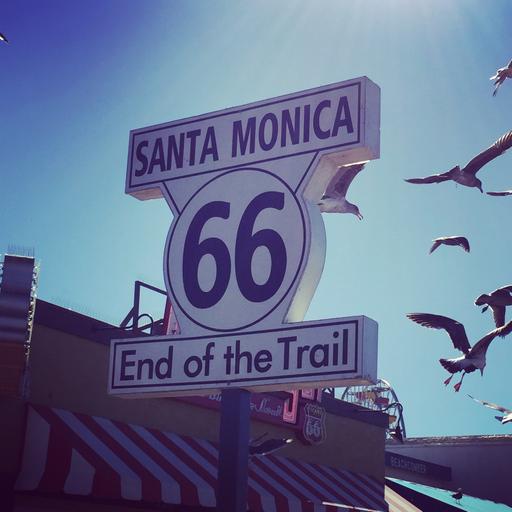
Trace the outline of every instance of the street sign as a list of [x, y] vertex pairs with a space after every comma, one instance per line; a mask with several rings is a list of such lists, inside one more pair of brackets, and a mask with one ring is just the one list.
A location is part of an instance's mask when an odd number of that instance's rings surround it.
[[140, 393], [162, 396], [181, 396], [189, 394], [210, 393], [228, 387], [241, 387], [253, 391], [266, 391], [309, 387], [344, 386], [372, 379], [376, 372], [377, 323], [363, 316], [292, 324], [274, 329], [249, 331], [193, 337], [166, 337], [138, 338], [127, 340], [113, 340], [110, 357], [110, 392], [126, 396]]
[[179, 325], [181, 335], [111, 341], [110, 393], [125, 396], [144, 394], [175, 396], [182, 394], [207, 394], [230, 387], [264, 390], [277, 389], [369, 383], [376, 378], [377, 324], [364, 316], [302, 323], [322, 272], [325, 256], [325, 232], [318, 202], [338, 167], [379, 157], [380, 89], [365, 77], [221, 111], [131, 131], [125, 192], [140, 199], [165, 198], [174, 216], [164, 250], [164, 280]]
[[[380, 89], [366, 77], [351, 80], [282, 96], [220, 111], [131, 131], [125, 192], [141, 199], [150, 199], [166, 195], [162, 183], [177, 180], [185, 177], [244, 167], [262, 166], [266, 163], [303, 154], [313, 155], [320, 151], [324, 154], [343, 154], [345, 163], [368, 160], [380, 157]], [[294, 173], [299, 174], [304, 170], [297, 168]]]

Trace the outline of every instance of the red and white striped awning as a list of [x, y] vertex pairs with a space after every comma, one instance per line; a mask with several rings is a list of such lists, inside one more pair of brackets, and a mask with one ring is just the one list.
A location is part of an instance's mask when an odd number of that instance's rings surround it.
[[387, 486], [385, 488], [385, 498], [389, 506], [389, 512], [421, 512], [421, 510], [419, 509], [391, 488]]
[[[179, 504], [192, 506], [215, 507], [218, 452], [217, 445], [208, 441], [123, 423], [101, 417], [89, 416], [68, 411], [37, 406], [29, 406], [22, 467], [16, 483], [16, 490], [56, 493], [107, 499], [121, 499], [153, 503]], [[388, 511], [384, 497], [384, 485], [373, 478], [347, 471], [277, 456], [251, 456], [249, 468], [248, 508], [254, 512], [330, 512], [346, 510], [375, 511]]]

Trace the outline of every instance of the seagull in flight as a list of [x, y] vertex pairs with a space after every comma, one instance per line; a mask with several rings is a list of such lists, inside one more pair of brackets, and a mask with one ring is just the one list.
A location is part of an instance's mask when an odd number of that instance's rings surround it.
[[268, 435], [268, 431], [257, 438], [249, 440], [249, 455], [266, 455], [275, 451], [276, 451], [293, 442], [292, 438], [274, 438], [265, 440], [261, 442], [260, 441]]
[[417, 184], [424, 184], [439, 183], [451, 180], [463, 186], [478, 188], [483, 193], [481, 180], [476, 177], [477, 172], [481, 170], [489, 162], [502, 154], [512, 146], [512, 130], [502, 136], [488, 148], [481, 152], [471, 160], [461, 169], [458, 165], [444, 173], [432, 175], [426, 177], [405, 179], [406, 182]]
[[512, 285], [507, 285], [494, 290], [488, 294], [482, 294], [474, 300], [474, 304], [478, 306], [485, 305], [482, 310], [482, 314], [490, 307], [493, 313], [494, 320], [496, 327], [502, 327], [505, 323], [505, 318], [506, 306], [512, 305]]
[[434, 243], [430, 249], [429, 254], [436, 250], [440, 245], [444, 245], [459, 246], [463, 248], [466, 252], [470, 253], [470, 247], [467, 238], [460, 236], [451, 236], [447, 237], [440, 237], [433, 240]]
[[359, 220], [364, 219], [358, 207], [346, 200], [346, 195], [349, 187], [352, 181], [358, 173], [364, 169], [365, 163], [340, 167], [329, 183], [325, 192], [318, 204], [322, 213], [351, 213], [357, 216]]
[[512, 190], [508, 190], [504, 191], [493, 191], [487, 192], [488, 195], [495, 196], [507, 196], [512, 195]]
[[507, 409], [503, 407], [493, 403], [477, 399], [470, 395], [467, 395], [475, 401], [487, 407], [498, 411], [504, 414], [501, 416], [495, 416], [495, 418], [503, 424], [505, 424], [512, 421], [512, 410]]
[[459, 391], [466, 373], [471, 373], [478, 369], [483, 377], [483, 371], [486, 365], [486, 353], [490, 344], [496, 336], [504, 337], [512, 331], [512, 321], [501, 327], [495, 329], [488, 333], [472, 346], [469, 343], [463, 324], [451, 318], [439, 315], [424, 313], [412, 313], [405, 315], [411, 320], [425, 327], [437, 329], [444, 329], [449, 336], [455, 348], [461, 351], [463, 355], [459, 357], [450, 359], [440, 359], [439, 362], [446, 370], [452, 374], [443, 384], [448, 385], [455, 373], [463, 372], [461, 380], [454, 386], [455, 392]]
[[495, 80], [494, 84], [495, 88], [493, 92], [493, 96], [496, 95], [499, 88], [504, 81], [508, 78], [512, 78], [512, 59], [506, 67], [500, 68], [497, 70], [494, 76], [490, 77], [490, 80]]
[[0, 41], [7, 43], [9, 43], [8, 39], [1, 33], [0, 34]]

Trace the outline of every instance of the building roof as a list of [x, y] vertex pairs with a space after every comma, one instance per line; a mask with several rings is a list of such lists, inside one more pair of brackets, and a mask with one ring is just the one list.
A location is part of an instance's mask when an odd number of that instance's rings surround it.
[[35, 323], [41, 325], [99, 343], [106, 345], [110, 345], [110, 340], [114, 338], [129, 338], [135, 336], [144, 336], [145, 334], [140, 332], [134, 333], [129, 330], [122, 329], [118, 327], [77, 312], [67, 308], [62, 307], [40, 299], [37, 299], [35, 311]]
[[[385, 480], [393, 482], [416, 492], [435, 499], [448, 505], [451, 507], [455, 507], [468, 512], [512, 512], [512, 508], [504, 504], [478, 498], [472, 496], [464, 495], [458, 502], [452, 497], [453, 491], [446, 490], [415, 483], [393, 478], [388, 478]], [[395, 487], [395, 491], [398, 489]]]
[[490, 443], [495, 444], [507, 444], [512, 443], [512, 434], [497, 434], [495, 435], [481, 435], [457, 436], [420, 437], [407, 438], [404, 445], [440, 445], [444, 446], [449, 445], [486, 444]]

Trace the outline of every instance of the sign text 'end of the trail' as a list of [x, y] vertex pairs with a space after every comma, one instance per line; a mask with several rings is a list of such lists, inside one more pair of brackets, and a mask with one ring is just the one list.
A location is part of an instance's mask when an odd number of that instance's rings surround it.
[[285, 325], [275, 329], [195, 337], [171, 337], [165, 336], [111, 341], [109, 377], [109, 393], [126, 397], [202, 395], [234, 386], [256, 391], [291, 389], [295, 387], [328, 387], [375, 383], [377, 371], [377, 322], [366, 317], [359, 316]]

